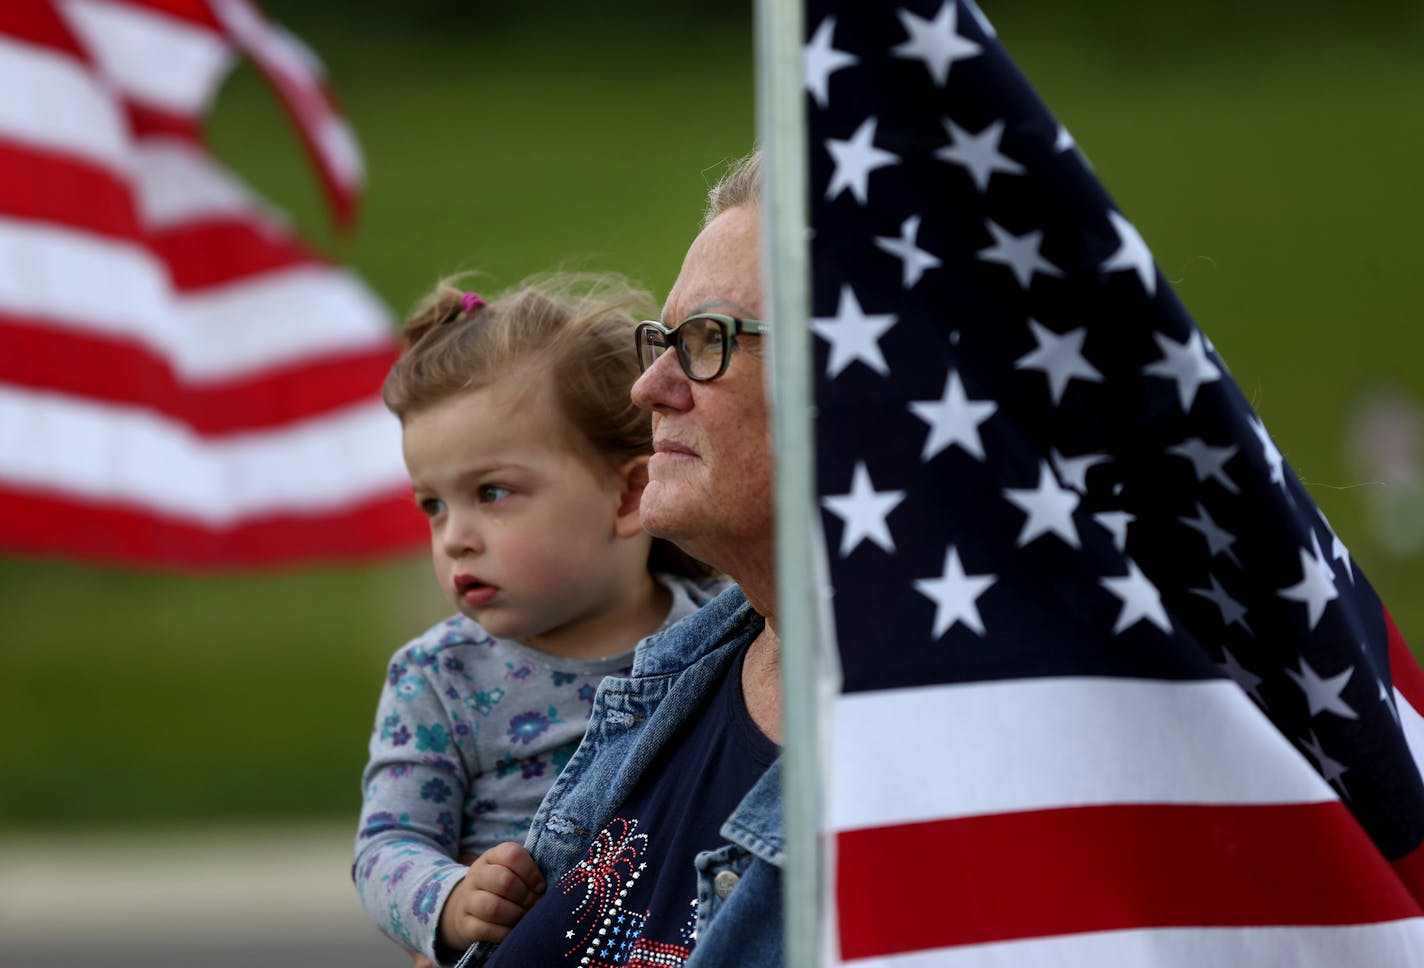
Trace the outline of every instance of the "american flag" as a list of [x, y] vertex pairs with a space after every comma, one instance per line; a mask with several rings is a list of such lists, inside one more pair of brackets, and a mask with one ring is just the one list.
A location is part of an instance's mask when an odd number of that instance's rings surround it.
[[295, 121], [339, 222], [350, 223], [363, 177], [360, 154], [311, 53], [246, 0], [9, 0], [0, 6], [0, 550], [62, 554], [102, 561], [180, 566], [252, 565], [368, 554], [409, 547], [422, 539], [399, 458], [398, 429], [376, 394], [394, 354], [387, 311], [356, 276], [306, 247], [282, 215], [254, 194], [206, 148], [201, 127], [218, 87], [239, 56], [251, 57]]
[[839, 962], [868, 965], [1424, 965], [1424, 717], [1424, 677], [1374, 592], [1154, 263], [1149, 247], [1015, 67], [974, 3], [933, 0], [879, 4], [807, 0], [805, 22], [819, 484], [844, 685], [832, 708], [827, 824], [832, 834]]

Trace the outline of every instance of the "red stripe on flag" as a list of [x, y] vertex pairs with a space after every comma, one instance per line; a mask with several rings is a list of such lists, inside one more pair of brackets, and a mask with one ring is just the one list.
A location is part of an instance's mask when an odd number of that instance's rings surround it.
[[1420, 904], [1424, 907], [1424, 846], [1420, 846], [1410, 853], [1391, 861], [1392, 866], [1402, 881]]
[[405, 490], [379, 495], [356, 505], [324, 513], [268, 515], [221, 528], [211, 528], [131, 508], [37, 494], [0, 486], [0, 540], [7, 552], [70, 555], [86, 560], [121, 564], [210, 569], [373, 557], [411, 550], [429, 540], [426, 526]]
[[393, 345], [346, 352], [265, 368], [248, 376], [194, 386], [181, 384], [166, 361], [148, 349], [126, 341], [59, 329], [31, 322], [0, 320], [0, 382], [147, 409], [170, 416], [200, 434], [209, 436], [277, 427], [374, 398], [397, 354]]
[[32, 219], [78, 227], [104, 236], [134, 239], [138, 234], [138, 219], [128, 184], [112, 172], [74, 156], [0, 141], [0, 210], [8, 218]]
[[276, 226], [267, 226], [255, 219], [241, 218], [205, 219], [156, 232], [150, 238], [151, 249], [167, 263], [175, 289], [181, 292], [215, 286], [252, 277], [261, 273], [296, 266], [326, 263], [293, 236]]
[[86, 63], [89, 57], [52, 4], [47, 2], [15, 2], [0, 3], [0, 35], [67, 53]]
[[1013, 939], [1140, 927], [1360, 924], [1419, 916], [1420, 908], [1344, 806], [1335, 802], [1259, 806], [1115, 805], [1010, 813], [842, 832], [838, 836], [837, 894], [842, 958], [849, 959]]
[[1424, 673], [1387, 609], [1381, 605], [1388, 634], [1391, 682], [1415, 710], [1424, 715]]
[[128, 6], [164, 14], [187, 21], [191, 24], [210, 28], [215, 32], [219, 32], [220, 27], [210, 8], [209, 0], [117, 0]]
[[203, 138], [200, 118], [196, 116], [186, 116], [131, 102], [124, 102], [123, 107], [129, 122], [130, 128], [135, 137], [163, 136], [175, 138], [198, 144], [203, 144]]

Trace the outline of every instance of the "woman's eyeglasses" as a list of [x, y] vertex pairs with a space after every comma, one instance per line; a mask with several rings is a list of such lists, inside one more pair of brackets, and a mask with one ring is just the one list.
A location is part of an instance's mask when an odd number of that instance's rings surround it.
[[767, 324], [757, 320], [715, 313], [699, 313], [688, 317], [677, 327], [669, 329], [657, 321], [645, 321], [639, 324], [635, 332], [636, 349], [640, 370], [645, 371], [670, 347], [675, 348], [683, 372], [689, 379], [699, 382], [711, 381], [725, 374], [738, 333], [758, 335], [765, 331]]

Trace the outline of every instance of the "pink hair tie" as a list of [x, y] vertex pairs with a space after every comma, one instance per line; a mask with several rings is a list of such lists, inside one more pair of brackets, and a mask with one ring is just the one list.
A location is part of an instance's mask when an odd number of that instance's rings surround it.
[[463, 313], [469, 313], [478, 308], [484, 307], [488, 305], [486, 301], [478, 294], [474, 292], [465, 292], [462, 296], [460, 305]]

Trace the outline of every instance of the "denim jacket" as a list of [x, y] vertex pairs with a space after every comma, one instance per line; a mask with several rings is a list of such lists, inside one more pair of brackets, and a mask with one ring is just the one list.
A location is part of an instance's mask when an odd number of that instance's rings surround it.
[[[543, 801], [526, 840], [526, 847], [550, 882], [583, 858], [591, 840], [614, 816], [643, 774], [680, 726], [719, 685], [738, 649], [754, 639], [764, 624], [737, 587], [731, 587], [691, 617], [639, 644], [630, 677], [607, 677], [599, 687], [584, 740]], [[698, 905], [697, 942], [686, 968], [743, 965], [774, 967], [782, 964], [781, 869], [784, 848], [778, 759], [755, 784], [720, 828], [729, 845], [697, 855]], [[495, 946], [476, 942], [458, 963], [458, 968], [483, 966]]]

